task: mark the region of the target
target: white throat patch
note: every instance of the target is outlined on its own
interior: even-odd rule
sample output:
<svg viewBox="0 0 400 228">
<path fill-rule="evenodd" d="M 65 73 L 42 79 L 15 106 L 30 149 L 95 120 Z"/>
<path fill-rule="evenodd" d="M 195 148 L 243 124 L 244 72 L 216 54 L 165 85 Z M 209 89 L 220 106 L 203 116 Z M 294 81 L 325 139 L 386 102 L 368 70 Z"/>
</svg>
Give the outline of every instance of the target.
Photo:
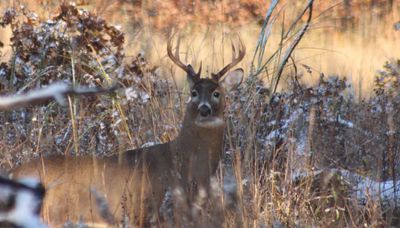
<svg viewBox="0 0 400 228">
<path fill-rule="evenodd" d="M 202 120 L 197 120 L 195 121 L 195 125 L 200 127 L 207 128 L 215 128 L 220 127 L 224 125 L 224 120 L 221 118 L 213 118 L 209 120 L 200 121 Z"/>
</svg>

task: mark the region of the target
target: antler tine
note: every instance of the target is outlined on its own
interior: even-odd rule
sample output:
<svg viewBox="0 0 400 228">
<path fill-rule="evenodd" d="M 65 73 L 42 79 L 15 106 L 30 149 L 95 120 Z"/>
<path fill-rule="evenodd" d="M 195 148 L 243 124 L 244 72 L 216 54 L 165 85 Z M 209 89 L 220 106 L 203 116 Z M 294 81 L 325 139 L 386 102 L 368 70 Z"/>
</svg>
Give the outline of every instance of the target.
<svg viewBox="0 0 400 228">
<path fill-rule="evenodd" d="M 199 71 L 197 74 L 195 73 L 193 68 L 190 64 L 186 65 L 185 64 L 181 62 L 179 55 L 180 38 L 178 38 L 178 41 L 175 53 L 175 55 L 173 54 L 172 49 L 172 37 L 168 40 L 167 47 L 167 52 L 170 59 L 178 66 L 182 69 L 191 77 L 195 79 L 200 78 L 201 69 L 201 65 Z"/>
<path fill-rule="evenodd" d="M 224 67 L 222 70 L 215 74 L 212 74 L 213 79 L 217 81 L 219 81 L 223 75 L 229 71 L 230 69 L 236 65 L 244 58 L 246 51 L 245 47 L 242 41 L 239 36 L 238 54 L 237 58 L 236 55 L 236 51 L 235 47 L 232 42 L 232 62 Z"/>
<path fill-rule="evenodd" d="M 199 69 L 197 73 L 197 75 L 200 79 L 202 68 L 202 60 L 200 63 Z"/>
<path fill-rule="evenodd" d="M 236 50 L 234 45 L 231 39 L 232 54 L 232 60 L 234 60 L 236 55 Z"/>
<path fill-rule="evenodd" d="M 167 47 L 167 52 L 169 57 L 175 64 L 181 68 L 186 71 L 186 65 L 181 62 L 179 56 L 179 41 L 178 43 L 178 47 L 177 47 L 175 55 L 173 54 L 172 49 L 172 37 L 168 40 Z"/>
</svg>

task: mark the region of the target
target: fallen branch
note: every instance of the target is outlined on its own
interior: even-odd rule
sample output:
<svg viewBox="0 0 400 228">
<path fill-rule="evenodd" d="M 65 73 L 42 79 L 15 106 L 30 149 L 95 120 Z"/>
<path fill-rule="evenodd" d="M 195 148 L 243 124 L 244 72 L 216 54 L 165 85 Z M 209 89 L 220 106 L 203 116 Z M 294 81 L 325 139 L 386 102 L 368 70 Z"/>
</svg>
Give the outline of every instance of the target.
<svg viewBox="0 0 400 228">
<path fill-rule="evenodd" d="M 42 104 L 51 100 L 56 100 L 59 104 L 63 106 L 67 104 L 66 99 L 68 96 L 79 95 L 87 95 L 91 96 L 96 95 L 102 93 L 107 93 L 115 91 L 117 87 L 115 86 L 106 89 L 100 88 L 77 87 L 75 88 L 68 84 L 63 82 L 59 82 L 52 84 L 47 87 L 36 90 L 31 91 L 25 94 L 15 94 L 4 96 L 0 96 L 0 111 L 3 111 L 20 108 L 32 105 Z"/>
</svg>

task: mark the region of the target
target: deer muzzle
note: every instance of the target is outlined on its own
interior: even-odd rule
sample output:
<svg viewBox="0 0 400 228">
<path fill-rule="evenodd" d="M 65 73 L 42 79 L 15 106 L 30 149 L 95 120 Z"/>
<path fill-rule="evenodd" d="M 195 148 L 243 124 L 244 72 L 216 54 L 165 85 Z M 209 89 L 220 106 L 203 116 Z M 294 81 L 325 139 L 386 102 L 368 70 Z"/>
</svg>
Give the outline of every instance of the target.
<svg viewBox="0 0 400 228">
<path fill-rule="evenodd" d="M 198 110 L 199 113 L 201 117 L 209 117 L 211 114 L 211 108 L 209 104 L 208 104 L 203 103 L 199 105 Z"/>
</svg>

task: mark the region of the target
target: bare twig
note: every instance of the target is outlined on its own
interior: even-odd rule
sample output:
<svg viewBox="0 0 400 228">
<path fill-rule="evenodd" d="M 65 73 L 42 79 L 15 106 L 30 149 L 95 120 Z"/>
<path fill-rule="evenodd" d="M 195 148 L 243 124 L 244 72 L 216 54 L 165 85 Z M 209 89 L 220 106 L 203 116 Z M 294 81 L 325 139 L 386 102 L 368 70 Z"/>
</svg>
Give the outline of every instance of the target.
<svg viewBox="0 0 400 228">
<path fill-rule="evenodd" d="M 279 0 L 272 0 L 268 10 L 267 11 L 263 25 L 259 36 L 255 52 L 253 58 L 252 62 L 252 66 L 254 66 L 254 62 L 257 55 L 258 54 L 259 55 L 258 60 L 258 68 L 261 64 L 262 58 L 264 54 L 266 44 L 268 40 L 269 36 L 271 32 L 271 23 L 269 23 L 273 12 L 279 2 Z"/>
<path fill-rule="evenodd" d="M 41 221 L 40 216 L 41 208 L 45 194 L 45 190 L 42 184 L 38 180 L 32 179 L 25 179 L 17 182 L 0 176 L 0 226 L 15 227 L 39 228 L 46 227 Z"/>
<path fill-rule="evenodd" d="M 31 184 L 23 183 L 14 181 L 4 177 L 0 176 L 0 185 L 2 188 L 7 187 L 11 188 L 14 190 L 24 190 L 32 192 L 36 195 L 36 194 L 45 196 L 44 195 L 44 188 L 38 182 L 38 185 L 34 187 L 30 185 L 33 185 Z M 42 187 L 39 187 L 40 186 Z"/>
<path fill-rule="evenodd" d="M 68 83 L 59 82 L 48 86 L 49 87 L 42 88 L 23 94 L 0 96 L 0 111 L 4 111 L 28 106 L 33 105 L 41 104 L 49 101 L 55 99 L 60 105 L 67 105 L 66 100 L 67 96 L 77 95 L 81 95 L 90 96 L 102 93 L 108 93 L 113 91 L 117 88 L 114 86 L 106 89 L 98 88 L 79 87 L 75 88 L 67 84 Z"/>
</svg>

